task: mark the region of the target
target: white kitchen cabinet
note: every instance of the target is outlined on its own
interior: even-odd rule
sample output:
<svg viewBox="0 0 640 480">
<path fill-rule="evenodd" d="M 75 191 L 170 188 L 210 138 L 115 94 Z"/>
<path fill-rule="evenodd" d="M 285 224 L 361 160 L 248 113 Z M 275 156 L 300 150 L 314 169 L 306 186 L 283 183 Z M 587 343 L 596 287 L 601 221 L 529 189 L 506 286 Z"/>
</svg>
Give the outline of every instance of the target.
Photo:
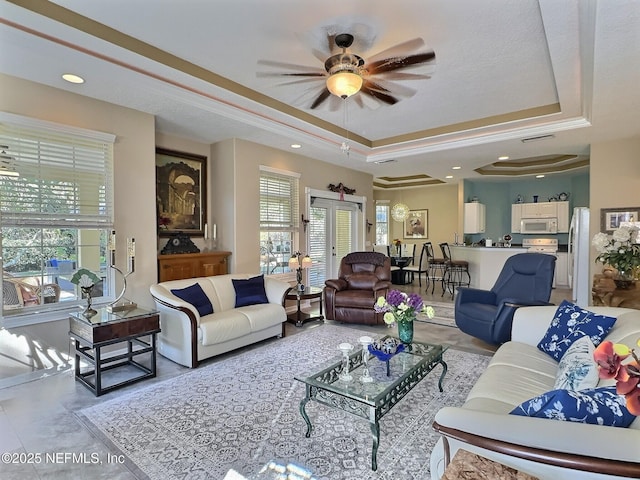
<svg viewBox="0 0 640 480">
<path fill-rule="evenodd" d="M 464 233 L 466 234 L 485 233 L 485 222 L 486 208 L 484 204 L 471 202 L 473 203 L 464 203 Z"/>
<path fill-rule="evenodd" d="M 568 233 L 569 231 L 570 218 L 569 207 L 569 201 L 563 201 L 561 202 L 556 202 L 557 204 L 558 233 Z"/>
<path fill-rule="evenodd" d="M 522 203 L 522 218 L 552 218 L 557 217 L 557 206 L 558 202 L 547 202 L 543 203 Z"/>
<path fill-rule="evenodd" d="M 568 252 L 559 252 L 555 254 L 557 256 L 555 272 L 555 286 L 559 288 L 569 288 L 568 263 Z"/>
<path fill-rule="evenodd" d="M 511 233 L 519 233 L 521 232 L 522 204 L 512 204 L 511 217 Z"/>
</svg>

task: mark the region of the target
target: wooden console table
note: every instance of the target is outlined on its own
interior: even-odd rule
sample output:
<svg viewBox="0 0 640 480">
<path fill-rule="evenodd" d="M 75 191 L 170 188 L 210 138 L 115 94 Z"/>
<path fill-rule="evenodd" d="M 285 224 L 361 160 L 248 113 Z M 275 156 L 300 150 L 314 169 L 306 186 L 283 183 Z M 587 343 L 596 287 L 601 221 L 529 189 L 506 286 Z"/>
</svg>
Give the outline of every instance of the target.
<svg viewBox="0 0 640 480">
<path fill-rule="evenodd" d="M 158 282 L 206 276 L 211 276 L 227 274 L 228 272 L 227 260 L 231 253 L 227 251 L 215 251 L 211 252 L 158 255 Z"/>
<path fill-rule="evenodd" d="M 640 309 L 640 281 L 636 281 L 635 286 L 627 290 L 617 289 L 612 277 L 602 274 L 596 274 L 594 277 L 592 291 L 592 300 L 594 306 L 605 306 L 631 308 L 636 309 Z"/>
</svg>

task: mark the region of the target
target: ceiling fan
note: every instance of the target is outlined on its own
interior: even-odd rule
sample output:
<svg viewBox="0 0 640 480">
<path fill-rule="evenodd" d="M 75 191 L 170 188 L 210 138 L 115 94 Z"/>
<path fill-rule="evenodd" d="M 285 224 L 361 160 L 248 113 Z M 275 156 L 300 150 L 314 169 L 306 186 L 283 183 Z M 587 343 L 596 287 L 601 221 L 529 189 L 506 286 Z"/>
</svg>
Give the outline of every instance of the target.
<svg viewBox="0 0 640 480">
<path fill-rule="evenodd" d="M 345 99 L 359 92 L 386 104 L 393 105 L 399 101 L 398 96 L 411 97 L 416 91 L 393 82 L 393 80 L 409 80 L 430 79 L 429 75 L 400 72 L 398 70 L 406 69 L 435 61 L 435 52 L 431 49 L 423 52 L 413 53 L 425 44 L 421 38 L 416 38 L 387 49 L 366 60 L 359 55 L 348 51 L 354 41 L 354 36 L 348 32 L 335 35 L 327 34 L 327 40 L 330 51 L 340 48 L 342 52 L 331 55 L 324 62 L 324 70 L 287 63 L 263 60 L 257 62 L 265 66 L 284 68 L 295 71 L 279 73 L 258 72 L 258 77 L 288 77 L 301 78 L 285 85 L 323 80 L 325 84 L 308 108 L 315 109 L 332 95 Z M 355 101 L 362 107 L 364 103 L 362 96 L 355 96 Z"/>
</svg>

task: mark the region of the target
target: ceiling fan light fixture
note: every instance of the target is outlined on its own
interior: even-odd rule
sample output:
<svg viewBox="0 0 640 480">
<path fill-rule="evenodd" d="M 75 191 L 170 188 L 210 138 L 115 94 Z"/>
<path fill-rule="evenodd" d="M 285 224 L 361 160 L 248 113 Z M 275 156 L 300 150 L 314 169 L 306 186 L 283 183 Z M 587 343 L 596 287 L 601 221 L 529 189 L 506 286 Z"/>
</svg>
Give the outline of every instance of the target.
<svg viewBox="0 0 640 480">
<path fill-rule="evenodd" d="M 326 81 L 327 88 L 332 94 L 344 99 L 349 97 L 360 91 L 363 83 L 363 78 L 356 73 L 348 71 L 340 71 L 329 76 Z"/>
</svg>

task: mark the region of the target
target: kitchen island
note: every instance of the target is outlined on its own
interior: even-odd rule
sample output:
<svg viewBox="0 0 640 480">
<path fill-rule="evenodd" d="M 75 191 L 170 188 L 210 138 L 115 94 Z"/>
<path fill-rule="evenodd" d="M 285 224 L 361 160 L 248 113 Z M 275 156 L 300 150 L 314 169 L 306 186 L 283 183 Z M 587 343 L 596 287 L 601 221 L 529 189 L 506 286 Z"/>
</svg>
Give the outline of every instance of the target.
<svg viewBox="0 0 640 480">
<path fill-rule="evenodd" d="M 507 258 L 519 253 L 526 253 L 528 249 L 520 247 L 482 247 L 458 246 L 450 244 L 451 252 L 453 260 L 466 260 L 469 264 L 469 271 L 471 279 L 470 287 L 489 290 L 493 287 L 498 276 L 502 269 Z"/>
</svg>

